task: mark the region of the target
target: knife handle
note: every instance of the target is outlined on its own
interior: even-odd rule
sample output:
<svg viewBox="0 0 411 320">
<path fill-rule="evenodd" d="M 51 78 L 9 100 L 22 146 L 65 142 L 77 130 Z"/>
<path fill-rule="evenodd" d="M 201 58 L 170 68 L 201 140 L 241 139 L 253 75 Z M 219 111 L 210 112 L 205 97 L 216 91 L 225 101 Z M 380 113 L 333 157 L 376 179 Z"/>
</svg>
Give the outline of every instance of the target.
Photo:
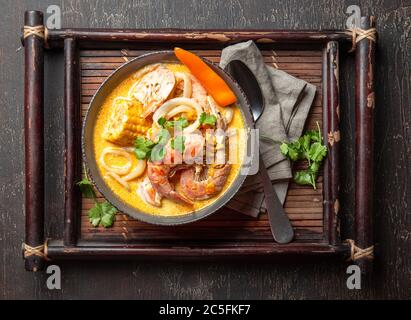
<svg viewBox="0 0 411 320">
<path fill-rule="evenodd" d="M 259 158 L 259 170 L 261 178 L 265 196 L 265 201 L 267 212 L 269 219 L 271 231 L 275 241 L 279 243 L 283 244 L 291 242 L 294 236 L 294 232 L 289 219 L 285 212 L 283 207 L 272 185 L 271 180 L 269 176 L 261 155 L 260 153 Z"/>
</svg>

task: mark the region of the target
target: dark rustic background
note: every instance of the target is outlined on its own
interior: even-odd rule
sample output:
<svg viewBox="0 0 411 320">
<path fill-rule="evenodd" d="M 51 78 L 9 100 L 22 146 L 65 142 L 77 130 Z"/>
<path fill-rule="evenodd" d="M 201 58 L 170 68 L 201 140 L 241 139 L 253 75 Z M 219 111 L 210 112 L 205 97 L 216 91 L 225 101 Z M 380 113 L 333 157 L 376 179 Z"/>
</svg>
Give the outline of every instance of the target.
<svg viewBox="0 0 411 320">
<path fill-rule="evenodd" d="M 244 299 L 365 298 L 411 298 L 410 172 L 411 138 L 410 124 L 411 72 L 411 1 L 300 1 L 254 1 L 238 0 L 210 1 L 170 0 L 100 1 L 90 0 L 2 1 L 0 25 L 0 269 L 0 298 L 70 299 L 75 298 L 137 298 L 216 299 L 235 298 Z M 146 262 L 62 262 L 62 291 L 49 291 L 46 287 L 46 273 L 40 272 L 35 274 L 24 271 L 20 248 L 24 238 L 23 139 L 23 50 L 18 51 L 24 10 L 32 9 L 45 10 L 51 4 L 61 5 L 63 27 L 163 28 L 168 27 L 191 28 L 207 28 L 340 29 L 345 27 L 347 5 L 358 4 L 364 14 L 376 16 L 379 35 L 376 78 L 376 129 L 374 205 L 375 209 L 375 237 L 378 244 L 375 273 L 363 283 L 363 290 L 351 291 L 346 288 L 345 264 L 340 261 L 287 261 L 258 263 L 254 261 L 230 262 L 191 262 L 171 263 L 166 261 Z M 46 233 L 54 237 L 59 236 L 62 225 L 63 181 L 61 174 L 63 170 L 63 80 L 61 54 L 46 56 L 45 76 L 47 85 L 45 90 L 46 182 Z M 350 236 L 353 206 L 353 122 L 352 57 L 342 56 L 342 81 L 347 84 L 342 86 L 342 203 L 344 236 Z"/>
</svg>

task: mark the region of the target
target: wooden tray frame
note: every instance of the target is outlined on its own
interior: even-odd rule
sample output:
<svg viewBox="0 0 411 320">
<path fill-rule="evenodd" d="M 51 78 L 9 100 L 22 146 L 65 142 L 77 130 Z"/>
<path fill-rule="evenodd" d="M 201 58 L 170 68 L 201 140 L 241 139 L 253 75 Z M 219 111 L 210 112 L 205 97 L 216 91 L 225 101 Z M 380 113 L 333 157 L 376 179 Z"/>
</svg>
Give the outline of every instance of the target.
<svg viewBox="0 0 411 320">
<path fill-rule="evenodd" d="M 339 179 L 338 149 L 339 145 L 339 101 L 338 56 L 339 46 L 346 47 L 352 43 L 352 35 L 344 30 L 322 31 L 281 31 L 263 30 L 233 31 L 215 30 L 211 31 L 175 30 L 155 30 L 62 29 L 47 31 L 44 38 L 32 34 L 22 39 L 25 49 L 25 178 L 26 196 L 25 200 L 26 230 L 24 253 L 26 270 L 35 271 L 42 268 L 46 260 L 87 258 L 91 259 L 164 257 L 179 258 L 203 258 L 261 256 L 270 257 L 284 254 L 292 256 L 308 255 L 349 257 L 351 247 L 340 240 L 339 225 L 339 203 L 338 199 Z M 324 110 L 323 133 L 328 139 L 330 152 L 324 167 L 324 227 L 326 231 L 326 243 L 292 243 L 285 245 L 270 243 L 258 247 L 246 244 L 236 247 L 212 244 L 161 245 L 148 248 L 141 245 L 83 241 L 78 239 L 79 211 L 79 191 L 74 184 L 81 179 L 80 122 L 79 48 L 122 48 L 127 45 L 158 43 L 183 43 L 214 48 L 252 39 L 258 44 L 280 42 L 291 47 L 295 44 L 322 44 L 325 48 L 323 56 L 323 106 Z M 45 240 L 44 231 L 44 164 L 43 109 L 43 49 L 64 48 L 64 80 L 65 140 L 65 171 L 64 238 L 59 240 Z M 374 94 L 374 64 L 375 42 L 365 39 L 358 43 L 355 54 L 356 78 L 355 88 L 356 132 L 355 162 L 356 166 L 355 195 L 355 237 L 356 245 L 363 248 L 371 246 L 373 242 L 371 205 L 373 124 Z M 43 14 L 39 11 L 26 11 L 25 16 L 25 26 L 43 26 Z M 374 19 L 370 17 L 361 17 L 361 29 L 374 28 Z M 369 260 L 359 259 L 358 263 L 369 269 Z"/>
</svg>

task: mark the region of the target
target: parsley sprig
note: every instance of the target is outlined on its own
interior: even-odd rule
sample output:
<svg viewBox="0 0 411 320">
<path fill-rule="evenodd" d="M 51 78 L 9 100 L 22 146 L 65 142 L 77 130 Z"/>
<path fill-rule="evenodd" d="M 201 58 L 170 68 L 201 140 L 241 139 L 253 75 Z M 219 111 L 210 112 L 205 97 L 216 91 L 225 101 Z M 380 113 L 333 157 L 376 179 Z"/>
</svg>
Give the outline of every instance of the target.
<svg viewBox="0 0 411 320">
<path fill-rule="evenodd" d="M 95 227 L 102 226 L 106 228 L 110 227 L 113 225 L 117 211 L 118 210 L 107 201 L 100 203 L 98 201 L 92 183 L 85 174 L 85 178 L 78 182 L 77 184 L 85 197 L 93 199 L 95 203 L 93 207 L 89 210 L 88 215 L 89 220 L 91 224 Z"/>
<path fill-rule="evenodd" d="M 323 141 L 318 121 L 317 123 L 318 130 L 312 130 L 308 131 L 302 136 L 293 142 L 281 144 L 280 149 L 284 156 L 290 159 L 291 161 L 302 160 L 306 159 L 308 162 L 308 168 L 305 170 L 297 171 L 294 175 L 293 179 L 297 184 L 306 185 L 312 185 L 315 190 L 316 188 L 316 182 L 321 164 L 321 163 L 327 154 L 327 147 L 323 145 Z"/>
</svg>

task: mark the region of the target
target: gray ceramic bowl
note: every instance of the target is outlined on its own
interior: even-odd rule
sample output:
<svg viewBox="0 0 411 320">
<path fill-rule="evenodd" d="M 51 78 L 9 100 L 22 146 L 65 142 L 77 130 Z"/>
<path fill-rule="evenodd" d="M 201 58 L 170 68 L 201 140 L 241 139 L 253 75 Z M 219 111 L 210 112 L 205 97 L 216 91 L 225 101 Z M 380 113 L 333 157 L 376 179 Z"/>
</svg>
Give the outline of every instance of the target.
<svg viewBox="0 0 411 320">
<path fill-rule="evenodd" d="M 98 168 L 94 151 L 93 131 L 101 106 L 106 98 L 117 85 L 132 74 L 137 70 L 149 64 L 161 62 L 177 62 L 177 59 L 172 51 L 160 51 L 140 56 L 123 65 L 115 71 L 104 81 L 95 94 L 92 99 L 83 124 L 82 137 L 82 142 L 83 158 L 86 165 L 89 176 L 102 195 L 120 211 L 132 217 L 149 223 L 163 225 L 174 225 L 192 222 L 203 218 L 215 212 L 227 203 L 236 193 L 244 182 L 246 175 L 238 174 L 228 190 L 215 201 L 208 206 L 190 214 L 174 216 L 165 216 L 155 215 L 140 211 L 121 200 L 108 186 L 103 179 Z M 237 83 L 223 70 L 214 64 L 204 59 L 205 62 L 226 81 L 237 97 L 239 106 L 248 128 L 253 128 L 253 123 L 249 104 L 243 92 Z"/>
</svg>

